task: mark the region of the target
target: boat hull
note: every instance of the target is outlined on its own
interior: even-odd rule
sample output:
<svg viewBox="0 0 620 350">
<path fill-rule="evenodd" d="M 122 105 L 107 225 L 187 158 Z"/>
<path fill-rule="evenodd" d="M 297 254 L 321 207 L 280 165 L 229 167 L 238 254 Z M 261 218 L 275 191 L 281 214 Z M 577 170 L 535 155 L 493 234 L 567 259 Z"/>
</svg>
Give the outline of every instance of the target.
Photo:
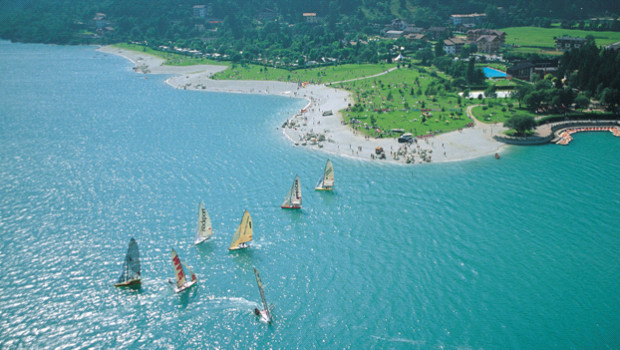
<svg viewBox="0 0 620 350">
<path fill-rule="evenodd" d="M 180 287 L 174 287 L 174 289 L 175 293 L 179 293 L 190 288 L 197 283 L 197 280 L 192 280 L 194 281 L 188 281 Z M 173 281 L 172 283 L 174 283 Z"/>
<path fill-rule="evenodd" d="M 315 190 L 320 191 L 333 191 L 333 188 L 331 187 L 315 187 Z"/>
<path fill-rule="evenodd" d="M 272 320 L 270 316 L 267 312 L 266 310 L 260 310 L 258 316 L 260 321 L 264 323 L 271 323 L 272 321 Z"/>
<path fill-rule="evenodd" d="M 243 243 L 239 244 L 237 247 L 231 248 L 229 248 L 229 251 L 245 249 L 249 247 L 250 245 L 247 243 Z"/>
<path fill-rule="evenodd" d="M 194 245 L 197 245 L 202 243 L 210 239 L 210 237 L 205 237 L 207 238 L 197 239 L 194 243 Z"/>
<path fill-rule="evenodd" d="M 125 282 L 117 283 L 114 284 L 115 287 L 131 287 L 140 286 L 141 284 L 141 280 L 139 279 L 133 279 Z"/>
<path fill-rule="evenodd" d="M 283 209 L 301 209 L 301 205 L 290 205 L 286 206 L 284 205 L 280 207 Z"/>
</svg>

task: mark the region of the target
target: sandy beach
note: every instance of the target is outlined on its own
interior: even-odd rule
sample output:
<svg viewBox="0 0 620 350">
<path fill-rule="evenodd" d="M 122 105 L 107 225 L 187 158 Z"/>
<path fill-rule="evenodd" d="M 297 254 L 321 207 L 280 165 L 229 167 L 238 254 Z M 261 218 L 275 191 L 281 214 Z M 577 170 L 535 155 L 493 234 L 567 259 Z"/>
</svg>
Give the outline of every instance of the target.
<svg viewBox="0 0 620 350">
<path fill-rule="evenodd" d="M 266 81 L 229 81 L 211 80 L 210 76 L 225 69 L 225 66 L 202 65 L 188 66 L 164 66 L 163 59 L 144 53 L 107 46 L 99 48 L 99 51 L 124 57 L 136 64 L 134 70 L 141 74 L 173 74 L 166 82 L 175 88 L 216 92 L 278 95 L 293 98 L 302 98 L 308 101 L 306 107 L 273 127 L 282 127 L 283 134 L 291 141 L 291 147 L 304 147 L 321 152 L 364 160 L 392 163 L 396 164 L 457 161 L 492 155 L 500 152 L 504 144 L 494 140 L 492 136 L 503 131 L 501 125 L 489 125 L 481 123 L 474 119 L 474 127 L 421 139 L 407 146 L 394 139 L 378 139 L 365 137 L 343 123 L 339 112 L 355 102 L 347 91 L 335 89 L 324 85 L 308 85 L 301 87 L 294 83 Z M 384 149 L 385 159 L 378 159 L 375 150 L 378 146 Z M 472 119 L 470 107 L 468 113 Z"/>
</svg>

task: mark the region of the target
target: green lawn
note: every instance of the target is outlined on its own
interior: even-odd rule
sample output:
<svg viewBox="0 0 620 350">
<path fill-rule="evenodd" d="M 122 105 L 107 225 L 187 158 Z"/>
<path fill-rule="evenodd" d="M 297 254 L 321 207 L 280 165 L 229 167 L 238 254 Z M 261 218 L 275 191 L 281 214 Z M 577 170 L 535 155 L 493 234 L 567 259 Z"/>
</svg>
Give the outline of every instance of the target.
<svg viewBox="0 0 620 350">
<path fill-rule="evenodd" d="M 290 71 L 285 69 L 272 68 L 249 64 L 245 65 L 236 64 L 230 68 L 213 76 L 214 79 L 225 80 L 263 80 L 293 82 L 308 82 L 318 84 L 328 83 L 347 80 L 374 75 L 385 71 L 397 65 L 393 64 L 350 64 L 329 66 L 295 70 Z"/>
<path fill-rule="evenodd" d="M 525 109 L 519 108 L 518 102 L 510 98 L 500 99 L 501 98 L 493 99 L 487 99 L 489 98 L 483 100 L 484 105 L 475 107 L 472 110 L 473 115 L 480 121 L 486 123 L 502 123 L 506 121 L 515 114 L 522 114 L 529 115 L 536 117 L 537 115 Z"/>
<path fill-rule="evenodd" d="M 608 45 L 620 41 L 620 32 L 606 32 L 588 31 L 572 29 L 552 28 L 528 27 L 511 27 L 502 29 L 507 35 L 506 40 L 506 44 L 521 47 L 537 49 L 545 49 L 553 51 L 555 47 L 554 37 L 568 36 L 584 38 L 589 35 L 593 36 L 597 45 Z"/>
<path fill-rule="evenodd" d="M 387 136 L 397 136 L 401 133 L 395 133 L 390 135 L 389 131 L 393 129 L 402 129 L 415 135 L 422 135 L 452 131 L 467 126 L 471 121 L 466 115 L 466 100 L 459 97 L 454 93 L 446 90 L 446 85 L 450 82 L 443 81 L 440 75 L 428 69 L 415 67 L 411 68 L 402 68 L 379 77 L 335 85 L 335 87 L 343 88 L 352 92 L 355 98 L 356 104 L 347 110 L 343 111 L 345 121 L 357 127 L 361 132 L 371 136 L 377 136 L 376 128 L 388 132 Z"/>
</svg>

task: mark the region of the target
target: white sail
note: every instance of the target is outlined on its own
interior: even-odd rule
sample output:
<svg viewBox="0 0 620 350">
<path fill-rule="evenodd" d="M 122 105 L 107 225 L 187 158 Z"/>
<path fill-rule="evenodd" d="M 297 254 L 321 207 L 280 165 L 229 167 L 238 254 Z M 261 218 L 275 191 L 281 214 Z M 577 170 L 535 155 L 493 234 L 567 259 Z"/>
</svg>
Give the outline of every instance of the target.
<svg viewBox="0 0 620 350">
<path fill-rule="evenodd" d="M 332 190 L 334 185 L 334 171 L 333 166 L 331 160 L 328 159 L 325 167 L 323 175 L 319 180 L 318 185 L 314 188 L 317 190 Z"/>
<path fill-rule="evenodd" d="M 268 307 L 264 293 L 264 290 L 261 278 L 259 273 L 255 267 L 254 271 L 262 301 L 263 305 L 263 310 L 260 310 L 260 313 L 261 317 L 264 317 L 266 322 L 271 322 L 272 318 L 271 314 Z"/>
<path fill-rule="evenodd" d="M 296 175 L 292 186 L 287 194 L 284 201 L 281 206 L 283 208 L 296 209 L 300 209 L 302 204 L 302 198 L 301 191 L 300 180 L 298 175 Z"/>
<path fill-rule="evenodd" d="M 241 249 L 247 247 L 246 243 L 252 240 L 253 231 L 252 220 L 249 211 L 245 210 L 240 224 L 234 236 L 230 246 L 229 245 L 229 250 Z"/>
<path fill-rule="evenodd" d="M 115 286 L 127 286 L 136 284 L 140 284 L 140 280 L 141 268 L 140 264 L 139 251 L 137 243 L 134 238 L 131 238 L 127 252 L 125 258 L 122 271 L 119 277 Z"/>
<path fill-rule="evenodd" d="M 197 229 L 197 233 L 195 241 L 195 245 L 201 243 L 208 239 L 212 236 L 212 225 L 211 220 L 203 204 L 204 203 L 200 203 L 199 208 Z"/>
</svg>

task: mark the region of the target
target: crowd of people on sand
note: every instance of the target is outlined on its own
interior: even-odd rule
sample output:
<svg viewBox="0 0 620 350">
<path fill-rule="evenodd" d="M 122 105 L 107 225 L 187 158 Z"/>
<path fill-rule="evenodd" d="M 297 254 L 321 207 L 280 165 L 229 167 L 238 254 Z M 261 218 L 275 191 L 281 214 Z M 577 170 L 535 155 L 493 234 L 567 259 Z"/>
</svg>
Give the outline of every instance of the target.
<svg viewBox="0 0 620 350">
<path fill-rule="evenodd" d="M 613 136 L 620 137 L 620 129 L 617 127 L 604 126 L 598 127 L 591 126 L 589 127 L 580 127 L 570 128 L 563 131 L 559 134 L 560 139 L 556 144 L 562 145 L 566 145 L 570 143 L 573 139 L 571 135 L 575 133 L 582 132 L 588 132 L 607 131 L 612 132 Z"/>
</svg>

